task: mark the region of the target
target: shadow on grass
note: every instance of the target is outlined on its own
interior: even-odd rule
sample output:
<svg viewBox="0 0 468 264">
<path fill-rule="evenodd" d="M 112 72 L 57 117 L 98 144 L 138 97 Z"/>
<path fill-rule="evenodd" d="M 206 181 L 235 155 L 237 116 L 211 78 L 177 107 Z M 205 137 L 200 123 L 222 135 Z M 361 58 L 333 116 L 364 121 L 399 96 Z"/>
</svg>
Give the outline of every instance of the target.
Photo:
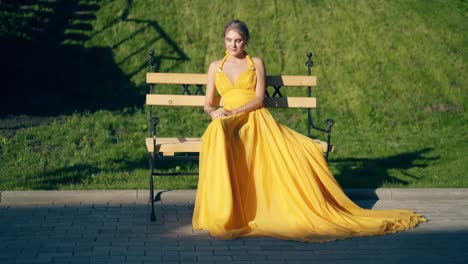
<svg viewBox="0 0 468 264">
<path fill-rule="evenodd" d="M 62 1 L 38 1 L 20 0 L 16 1 L 0 1 L 1 18 L 0 39 L 0 70 L 2 77 L 0 104 L 0 116 L 12 116 L 24 114 L 32 116 L 54 116 L 76 112 L 103 110 L 119 110 L 124 108 L 143 107 L 144 95 L 147 89 L 138 89 L 129 79 L 146 67 L 146 52 L 155 41 L 164 41 L 174 52 L 174 56 L 157 56 L 159 64 L 164 60 L 172 60 L 176 63 L 190 59 L 185 54 L 156 21 L 128 20 L 127 17 L 133 1 L 128 0 L 123 12 L 107 25 L 103 30 L 118 23 L 129 21 L 143 25 L 142 29 L 150 27 L 157 33 L 154 39 L 150 40 L 142 47 L 136 47 L 127 58 L 119 62 L 115 62 L 113 50 L 140 34 L 146 34 L 139 28 L 127 37 L 109 47 L 102 47 L 85 48 L 85 42 L 102 31 L 93 31 L 92 21 L 96 19 L 96 14 L 102 7 L 98 4 L 91 4 L 76 0 Z M 118 65 L 133 56 L 140 56 L 144 50 L 145 54 L 141 59 L 141 65 L 131 73 L 124 73 Z"/>
<path fill-rule="evenodd" d="M 409 184 L 409 181 L 408 181 L 391 176 L 389 172 L 391 170 L 397 170 L 407 177 L 417 180 L 422 178 L 420 176 L 409 173 L 408 170 L 416 168 L 426 168 L 430 163 L 439 159 L 439 157 L 426 157 L 434 148 L 423 148 L 423 149 L 416 151 L 398 154 L 393 156 L 378 158 L 349 158 L 331 159 L 329 163 L 337 168 L 339 172 L 335 177 L 342 186 L 346 188 L 376 188 L 381 187 L 386 183 L 401 185 L 405 186 Z"/>
<path fill-rule="evenodd" d="M 110 186 L 120 185 L 123 186 L 128 182 L 129 185 L 137 183 L 141 179 L 146 183 L 144 188 L 149 188 L 149 171 L 148 158 L 145 156 L 140 159 L 130 160 L 114 159 L 116 160 L 109 160 L 105 166 L 99 166 L 89 163 L 81 163 L 70 166 L 63 166 L 59 168 L 49 169 L 47 163 L 47 159 L 40 160 L 36 165 L 40 172 L 38 176 L 31 175 L 27 177 L 17 177 L 15 186 L 22 186 L 32 190 L 58 190 L 64 186 L 76 186 L 77 189 L 88 186 L 98 186 L 105 183 Z M 158 185 L 157 178 L 162 178 L 188 176 L 186 175 L 178 175 L 179 172 L 186 171 L 196 171 L 194 162 L 185 162 L 169 161 L 162 163 L 158 163 L 157 166 L 158 171 L 169 172 L 174 172 L 174 175 L 160 176 L 155 176 L 155 188 L 167 188 L 167 186 L 162 186 Z M 131 176 L 134 171 L 142 169 L 147 171 L 142 178 L 136 178 Z M 195 182 L 195 185 L 191 184 L 185 188 L 193 189 L 197 187 Z"/>
<path fill-rule="evenodd" d="M 393 170 L 397 170 L 405 176 L 417 180 L 423 177 L 412 174 L 407 170 L 418 168 L 425 168 L 429 166 L 431 162 L 437 161 L 440 157 L 427 157 L 434 148 L 425 148 L 417 151 L 409 152 L 383 158 L 349 158 L 333 159 L 328 163 L 338 169 L 339 173 L 334 176 L 343 188 L 365 188 L 369 189 L 382 187 L 387 183 L 404 186 L 409 185 L 409 181 L 393 177 L 389 172 Z M 43 174 L 31 188 L 34 189 L 57 189 L 59 185 L 68 184 L 82 184 L 86 179 L 95 175 L 110 173 L 117 171 L 130 172 L 140 169 L 148 169 L 147 174 L 149 178 L 149 170 L 148 158 L 146 155 L 137 160 L 119 160 L 109 161 L 109 164 L 116 164 L 115 168 L 108 167 L 101 168 L 88 164 L 80 164 L 49 171 L 45 169 Z M 155 164 L 158 172 L 172 172 L 172 175 L 164 176 L 155 176 L 155 178 L 180 177 L 185 172 L 197 172 L 197 161 L 160 161 Z M 377 193 L 374 199 L 378 199 Z"/>
</svg>

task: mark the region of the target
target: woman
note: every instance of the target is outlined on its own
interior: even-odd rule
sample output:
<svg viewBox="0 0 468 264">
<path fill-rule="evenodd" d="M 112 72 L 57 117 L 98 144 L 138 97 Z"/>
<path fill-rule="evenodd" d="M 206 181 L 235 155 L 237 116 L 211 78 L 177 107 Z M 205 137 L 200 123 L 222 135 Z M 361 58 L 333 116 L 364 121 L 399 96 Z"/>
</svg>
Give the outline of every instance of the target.
<svg viewBox="0 0 468 264">
<path fill-rule="evenodd" d="M 277 122 L 263 106 L 263 100 L 265 93 L 265 77 L 263 61 L 258 58 L 251 58 L 244 50 L 249 40 L 249 31 L 244 23 L 234 19 L 226 25 L 224 32 L 226 55 L 222 60 L 212 62 L 209 68 L 204 110 L 213 119 L 205 131 L 200 156 L 200 172 L 197 194 L 192 222 L 194 229 L 208 230 L 211 235 L 224 239 L 233 239 L 239 237 L 268 236 L 284 239 L 314 242 L 322 242 L 358 236 L 366 236 L 393 233 L 411 228 L 426 220 L 423 216 L 408 210 L 369 210 L 360 208 L 347 197 L 329 171 L 320 146 L 312 140 Z M 215 89 L 224 99 L 224 107 L 215 109 Z"/>
</svg>

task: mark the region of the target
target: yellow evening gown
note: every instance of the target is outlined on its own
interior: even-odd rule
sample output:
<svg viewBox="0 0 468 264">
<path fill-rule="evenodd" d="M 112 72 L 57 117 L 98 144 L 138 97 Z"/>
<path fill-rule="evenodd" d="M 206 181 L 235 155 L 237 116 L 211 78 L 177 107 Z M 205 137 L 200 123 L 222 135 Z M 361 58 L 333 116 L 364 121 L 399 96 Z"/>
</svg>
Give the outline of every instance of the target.
<svg viewBox="0 0 468 264">
<path fill-rule="evenodd" d="M 194 230 L 207 230 L 213 236 L 223 239 L 234 239 L 240 237 L 250 237 L 267 236 L 283 239 L 313 242 L 322 242 L 359 236 L 366 236 L 393 233 L 411 228 L 427 220 L 421 215 L 409 210 L 370 210 L 361 208 L 349 199 L 330 172 L 320 146 L 311 139 L 277 122 L 265 107 L 253 111 L 215 119 L 210 123 L 202 137 L 198 186 L 192 222 Z M 215 79 L 216 88 L 224 100 L 226 109 L 233 109 L 245 104 L 255 96 L 256 76 L 254 63 L 247 54 L 248 69 L 233 83 L 222 70 L 226 57 L 222 60 Z"/>
</svg>

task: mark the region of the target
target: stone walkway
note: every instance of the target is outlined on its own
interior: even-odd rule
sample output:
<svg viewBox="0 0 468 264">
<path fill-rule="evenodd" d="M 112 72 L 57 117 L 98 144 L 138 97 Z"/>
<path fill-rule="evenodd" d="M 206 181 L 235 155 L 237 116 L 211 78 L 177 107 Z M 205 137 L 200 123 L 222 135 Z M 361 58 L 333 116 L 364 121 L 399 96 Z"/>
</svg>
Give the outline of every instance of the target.
<svg viewBox="0 0 468 264">
<path fill-rule="evenodd" d="M 405 232 L 383 236 L 363 237 L 324 243 L 306 243 L 265 238 L 249 238 L 225 241 L 210 237 L 206 232 L 192 231 L 191 222 L 195 191 L 164 191 L 156 207 L 157 222 L 149 222 L 148 192 L 142 191 L 43 192 L 3 192 L 0 196 L 0 263 L 322 263 L 466 263 L 468 259 L 468 202 L 466 189 L 416 190 L 407 189 L 399 191 L 381 188 L 377 192 L 348 190 L 349 195 L 362 207 L 377 209 L 411 209 L 425 215 L 430 221 Z"/>
</svg>

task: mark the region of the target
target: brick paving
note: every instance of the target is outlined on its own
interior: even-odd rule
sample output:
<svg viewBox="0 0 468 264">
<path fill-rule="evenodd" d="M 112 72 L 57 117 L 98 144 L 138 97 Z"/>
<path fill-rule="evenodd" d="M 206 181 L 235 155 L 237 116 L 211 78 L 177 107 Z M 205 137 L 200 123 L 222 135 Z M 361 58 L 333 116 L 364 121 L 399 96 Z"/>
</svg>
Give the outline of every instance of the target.
<svg viewBox="0 0 468 264">
<path fill-rule="evenodd" d="M 8 199 L 4 196 L 0 204 L 0 263 L 264 263 L 407 263 L 411 262 L 424 263 L 468 263 L 468 199 L 445 199 L 440 195 L 435 199 L 418 199 L 415 195 L 408 199 L 356 200 L 363 207 L 377 209 L 393 209 L 404 208 L 414 210 L 425 215 L 430 221 L 405 232 L 383 236 L 363 237 L 324 243 L 307 243 L 266 238 L 248 238 L 226 241 L 210 237 L 206 232 L 193 231 L 191 225 L 194 191 L 170 191 L 161 194 L 162 199 L 156 204 L 157 222 L 149 222 L 149 206 L 144 192 L 134 197 L 118 192 L 95 192 L 90 195 L 82 192 L 73 199 L 58 199 L 60 192 L 55 193 L 55 199 L 29 198 L 31 199 Z"/>
</svg>

